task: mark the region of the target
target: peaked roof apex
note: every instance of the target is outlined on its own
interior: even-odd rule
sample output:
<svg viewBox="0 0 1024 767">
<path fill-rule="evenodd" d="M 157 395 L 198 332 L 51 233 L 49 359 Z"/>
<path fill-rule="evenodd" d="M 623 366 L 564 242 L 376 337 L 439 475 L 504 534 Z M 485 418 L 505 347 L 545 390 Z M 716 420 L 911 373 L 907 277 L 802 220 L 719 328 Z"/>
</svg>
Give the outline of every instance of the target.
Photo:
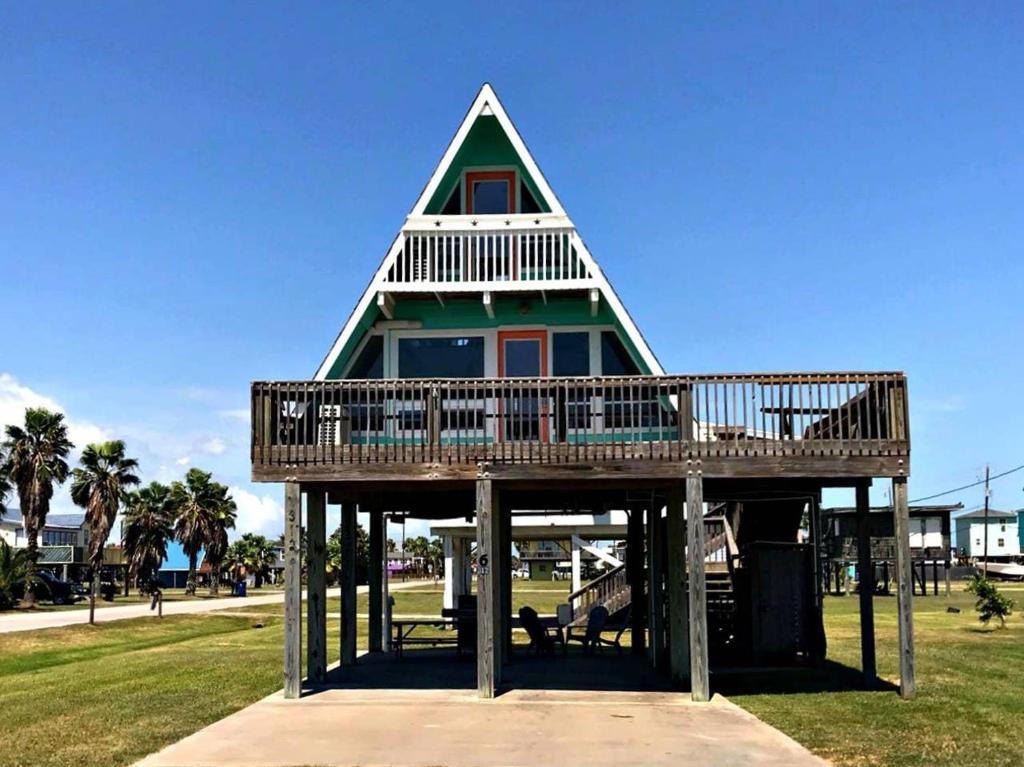
<svg viewBox="0 0 1024 767">
<path fill-rule="evenodd" d="M 423 215 L 428 204 L 456 156 L 477 118 L 481 116 L 492 116 L 496 118 L 522 161 L 528 173 L 534 180 L 541 194 L 548 202 L 552 213 L 565 216 L 565 211 L 543 174 L 489 82 L 484 82 L 473 101 L 431 176 L 413 207 L 410 216 L 418 216 Z"/>
</svg>

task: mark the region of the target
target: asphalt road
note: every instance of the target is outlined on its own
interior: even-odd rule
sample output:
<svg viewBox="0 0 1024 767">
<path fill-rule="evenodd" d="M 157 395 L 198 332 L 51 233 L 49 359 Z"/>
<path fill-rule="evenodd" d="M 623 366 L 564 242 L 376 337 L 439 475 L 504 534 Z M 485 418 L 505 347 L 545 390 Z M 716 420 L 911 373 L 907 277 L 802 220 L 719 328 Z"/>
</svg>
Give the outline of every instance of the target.
<svg viewBox="0 0 1024 767">
<path fill-rule="evenodd" d="M 88 623 L 89 610 L 81 608 L 77 609 L 47 612 L 15 611 L 0 616 L 0 634 L 66 626 Z M 254 595 L 241 598 L 202 599 L 164 602 L 163 611 L 164 616 L 202 613 L 220 610 L 241 609 L 250 606 L 270 605 L 283 602 L 284 592 Z M 157 615 L 155 611 L 150 611 L 148 603 L 98 608 L 95 612 L 97 623 Z M 394 591 L 420 584 L 419 580 L 389 584 L 389 590 Z M 328 591 L 328 597 L 340 597 L 340 590 L 336 588 Z M 366 593 L 368 585 L 358 586 L 358 593 Z"/>
</svg>

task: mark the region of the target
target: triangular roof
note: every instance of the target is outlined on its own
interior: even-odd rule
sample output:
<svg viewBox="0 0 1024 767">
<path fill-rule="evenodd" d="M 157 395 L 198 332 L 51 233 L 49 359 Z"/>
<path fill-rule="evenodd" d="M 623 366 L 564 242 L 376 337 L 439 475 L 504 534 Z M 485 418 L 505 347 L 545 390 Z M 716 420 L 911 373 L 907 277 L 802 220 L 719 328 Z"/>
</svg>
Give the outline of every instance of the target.
<svg viewBox="0 0 1024 767">
<path fill-rule="evenodd" d="M 989 508 L 988 517 L 990 522 L 999 519 L 1016 519 L 1019 513 L 1015 511 L 1003 511 Z M 955 519 L 985 519 L 985 509 L 977 509 L 977 510 L 955 517 Z"/>
<path fill-rule="evenodd" d="M 407 222 L 420 217 L 437 215 L 430 203 L 439 194 L 447 194 L 442 185 L 480 117 L 494 118 L 511 145 L 538 202 L 546 211 L 543 215 L 562 219 L 566 226 L 575 228 L 490 84 L 484 82 L 407 218 Z M 364 333 L 373 320 L 368 318 L 375 307 L 377 293 L 388 289 L 385 280 L 402 247 L 403 238 L 399 232 L 359 301 L 315 374 L 316 380 L 324 380 L 328 377 L 340 355 Z M 652 374 L 664 374 L 661 365 L 581 238 L 577 237 L 574 243 L 580 259 L 587 267 L 595 288 L 606 302 L 640 357 L 640 363 Z"/>
</svg>

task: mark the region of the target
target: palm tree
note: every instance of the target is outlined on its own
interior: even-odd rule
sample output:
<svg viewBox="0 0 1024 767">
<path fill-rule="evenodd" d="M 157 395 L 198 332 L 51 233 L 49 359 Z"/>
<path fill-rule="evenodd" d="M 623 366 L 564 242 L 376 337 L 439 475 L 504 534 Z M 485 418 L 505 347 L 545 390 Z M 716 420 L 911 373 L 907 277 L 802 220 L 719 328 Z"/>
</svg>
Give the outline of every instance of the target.
<svg viewBox="0 0 1024 767">
<path fill-rule="evenodd" d="M 10 609 L 16 603 L 15 590 L 17 585 L 25 583 L 29 580 L 28 571 L 28 553 L 26 549 L 16 549 L 8 544 L 6 540 L 0 537 L 0 610 Z M 30 579 L 34 582 L 38 582 L 38 577 L 33 575 Z"/>
<path fill-rule="evenodd" d="M 174 529 L 175 535 L 189 559 L 189 569 L 186 585 L 186 593 L 195 594 L 197 583 L 196 575 L 199 552 L 207 545 L 212 518 L 217 512 L 217 498 L 215 484 L 211 480 L 212 475 L 197 468 L 190 468 L 186 475 L 184 482 L 176 481 L 171 485 L 171 500 L 176 516 Z"/>
<path fill-rule="evenodd" d="M 90 596 L 90 624 L 94 623 L 95 603 L 102 571 L 104 548 L 122 501 L 129 487 L 137 485 L 140 481 L 135 472 L 138 468 L 138 460 L 125 457 L 125 444 L 120 440 L 87 445 L 83 451 L 80 460 L 81 466 L 72 471 L 71 497 L 73 502 L 84 509 L 89 536 L 89 559 L 92 576 L 92 586 Z"/>
<path fill-rule="evenodd" d="M 6 464 L 5 455 L 3 448 L 3 444 L 0 444 L 0 519 L 2 519 L 6 512 L 5 502 L 10 493 L 12 486 L 6 474 L 3 472 L 2 467 Z"/>
<path fill-rule="evenodd" d="M 151 581 L 166 557 L 168 540 L 173 537 L 174 511 L 170 496 L 170 488 L 153 481 L 150 485 L 128 495 L 125 502 L 125 518 L 124 541 L 125 554 L 129 569 L 129 581 L 147 583 Z"/>
<path fill-rule="evenodd" d="M 245 566 L 246 570 L 254 575 L 255 581 L 254 588 L 260 588 L 269 575 L 271 567 L 277 561 L 277 554 L 273 543 L 261 534 L 245 533 L 235 544 L 238 561 Z"/>
<path fill-rule="evenodd" d="M 222 566 L 229 547 L 227 530 L 235 527 L 237 507 L 226 486 L 216 483 L 212 483 L 214 505 L 213 511 L 208 520 L 206 556 L 206 560 L 210 565 L 210 596 L 216 596 L 219 592 L 219 588 Z"/>
<path fill-rule="evenodd" d="M 34 589 L 38 554 L 38 532 L 45 524 L 55 485 L 61 485 L 67 478 L 69 469 L 65 459 L 74 445 L 69 441 L 63 414 L 51 412 L 42 408 L 27 408 L 24 426 L 8 425 L 3 449 L 7 452 L 0 474 L 17 488 L 27 540 L 28 563 L 26 571 L 26 585 L 23 606 L 30 607 L 35 605 Z"/>
</svg>

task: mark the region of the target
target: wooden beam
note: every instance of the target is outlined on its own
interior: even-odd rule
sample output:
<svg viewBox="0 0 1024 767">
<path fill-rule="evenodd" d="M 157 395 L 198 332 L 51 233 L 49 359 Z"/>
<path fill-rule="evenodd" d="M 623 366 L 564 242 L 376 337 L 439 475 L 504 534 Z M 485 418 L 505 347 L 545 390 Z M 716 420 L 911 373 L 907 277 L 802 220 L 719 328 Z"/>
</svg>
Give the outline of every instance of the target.
<svg viewBox="0 0 1024 767">
<path fill-rule="evenodd" d="M 694 468 L 688 471 L 686 483 L 689 600 L 690 638 L 690 666 L 691 696 L 694 701 L 703 702 L 710 700 L 707 612 L 705 580 L 705 537 L 704 533 L 702 477 L 699 460 Z"/>
<path fill-rule="evenodd" d="M 301 491 L 299 483 L 289 482 L 285 484 L 285 540 L 284 671 L 284 698 L 298 698 L 301 691 L 301 535 Z"/>
<path fill-rule="evenodd" d="M 369 513 L 368 591 L 368 611 L 369 615 L 368 634 L 368 651 L 373 652 L 382 651 L 383 615 L 383 563 L 385 555 L 384 514 L 379 508 L 370 508 Z"/>
<path fill-rule="evenodd" d="M 689 612 L 687 598 L 685 497 L 682 483 L 677 483 L 668 490 L 666 528 L 667 542 L 666 581 L 668 593 L 668 629 L 669 669 L 672 680 L 680 686 L 688 685 L 690 673 L 689 640 Z"/>
<path fill-rule="evenodd" d="M 903 699 L 913 699 L 916 694 L 913 627 L 912 594 L 913 590 L 909 541 L 909 510 L 907 490 L 907 481 L 905 477 L 892 479 L 892 490 L 896 543 L 896 572 L 900 673 L 900 694 Z"/>
<path fill-rule="evenodd" d="M 353 665 L 356 661 L 357 619 L 356 602 L 356 505 L 350 502 L 342 505 L 341 510 L 341 628 L 340 664 L 345 665 Z"/>
<path fill-rule="evenodd" d="M 377 305 L 382 314 L 389 320 L 394 320 L 394 315 L 395 301 L 393 296 L 389 293 L 385 292 L 378 292 L 377 297 Z"/>
<path fill-rule="evenodd" d="M 322 489 L 311 489 L 306 491 L 307 518 L 306 530 L 307 582 L 307 677 L 310 682 L 318 684 L 326 682 L 327 658 L 326 605 L 327 594 L 326 575 L 326 495 Z"/>
<path fill-rule="evenodd" d="M 503 481 L 522 480 L 554 481 L 569 480 L 601 481 L 630 480 L 641 482 L 670 482 L 685 474 L 689 459 L 649 458 L 649 449 L 639 442 L 633 459 L 604 460 L 601 456 L 611 449 L 603 445 L 578 446 L 565 444 L 552 445 L 534 458 L 551 463 L 515 462 L 522 445 L 509 442 L 502 455 L 490 455 L 499 448 L 492 446 L 461 446 L 462 463 L 449 463 L 439 452 L 436 460 L 410 460 L 402 458 L 401 448 L 394 446 L 337 446 L 335 455 L 330 446 L 288 448 L 280 446 L 268 449 L 268 462 L 253 464 L 252 479 L 256 482 L 282 482 L 297 478 L 304 482 L 368 482 L 391 481 L 428 483 L 465 480 L 476 481 L 479 462 L 488 463 L 491 478 Z M 811 455 L 752 455 L 748 456 L 701 456 L 705 479 L 771 479 L 792 478 L 819 480 L 830 486 L 839 486 L 843 479 L 858 481 L 865 476 L 892 477 L 904 470 L 904 458 L 895 456 Z"/>
<path fill-rule="evenodd" d="M 871 557 L 869 485 L 865 482 L 856 487 L 857 542 L 862 665 L 865 686 L 871 688 L 875 686 L 877 674 L 873 605 L 874 585 L 874 564 Z"/>
<path fill-rule="evenodd" d="M 499 536 L 496 491 L 490 479 L 481 479 L 476 481 L 477 513 L 477 677 L 478 695 L 483 698 L 493 698 L 497 691 L 499 669 L 496 667 L 497 645 L 495 613 L 498 606 L 496 580 L 497 545 Z"/>
</svg>

